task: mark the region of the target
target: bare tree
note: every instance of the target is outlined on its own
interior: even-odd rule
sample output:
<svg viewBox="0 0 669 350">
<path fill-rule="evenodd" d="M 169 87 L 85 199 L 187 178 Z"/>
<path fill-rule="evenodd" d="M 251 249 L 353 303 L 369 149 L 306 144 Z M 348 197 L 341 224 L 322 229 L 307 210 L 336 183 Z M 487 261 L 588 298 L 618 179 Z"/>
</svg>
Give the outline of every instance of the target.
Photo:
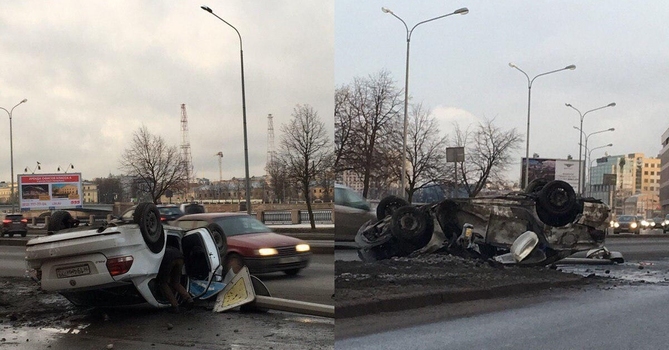
<svg viewBox="0 0 669 350">
<path fill-rule="evenodd" d="M 457 183 L 463 183 L 469 197 L 476 197 L 488 182 L 498 182 L 501 176 L 513 162 L 512 153 L 519 148 L 523 139 L 515 128 L 507 131 L 495 126 L 494 119 L 486 119 L 472 130 L 468 128 L 464 130 L 456 124 L 454 129 L 456 146 L 465 147 L 465 161 L 457 172 L 458 176 Z"/>
<path fill-rule="evenodd" d="M 307 208 L 311 228 L 315 230 L 315 224 L 311 202 L 310 190 L 312 186 L 312 182 L 316 180 L 319 174 L 330 170 L 326 168 L 331 164 L 328 160 L 331 155 L 331 141 L 327 135 L 324 123 L 320 119 L 316 111 L 309 105 L 297 105 L 292 115 L 293 119 L 288 124 L 282 125 L 281 153 L 280 157 L 290 177 L 299 183 Z"/>
<path fill-rule="evenodd" d="M 130 148 L 126 149 L 121 157 L 120 168 L 127 175 L 135 177 L 138 182 L 138 190 L 150 196 L 154 204 L 158 202 L 167 189 L 177 189 L 183 187 L 187 179 L 187 171 L 185 163 L 182 159 L 176 146 L 168 146 L 160 136 L 152 135 L 144 125 L 134 133 Z"/>
<path fill-rule="evenodd" d="M 392 126 L 399 118 L 398 111 L 403 102 L 401 91 L 397 89 L 388 71 L 383 70 L 366 78 L 355 78 L 352 85 L 343 86 L 337 90 L 335 115 L 336 137 L 336 156 L 335 165 L 338 172 L 344 169 L 353 171 L 359 174 L 363 181 L 363 196 L 367 199 L 371 181 L 376 178 L 391 180 L 393 174 L 388 166 L 388 159 L 381 155 L 390 156 L 387 152 L 380 152 L 380 145 L 391 143 L 392 131 Z"/>
<path fill-rule="evenodd" d="M 405 176 L 407 180 L 407 200 L 411 203 L 414 195 L 417 191 L 431 184 L 437 183 L 443 176 L 443 164 L 445 164 L 445 148 L 447 144 L 447 138 L 444 136 L 440 136 L 440 131 L 436 119 L 420 104 L 412 105 L 407 134 L 407 159 L 409 164 L 409 168 Z M 398 136 L 395 139 L 396 149 L 401 149 L 402 145 L 402 136 L 400 132 L 397 132 Z M 394 165 L 395 173 L 399 175 L 402 170 L 401 164 L 395 161 L 390 163 Z"/>
<path fill-rule="evenodd" d="M 266 170 L 269 177 L 269 186 L 274 195 L 277 200 L 282 203 L 286 201 L 286 192 L 288 185 L 288 176 L 287 169 L 283 165 L 283 161 L 279 157 L 281 156 L 275 154 L 273 158 L 267 165 Z"/>
</svg>

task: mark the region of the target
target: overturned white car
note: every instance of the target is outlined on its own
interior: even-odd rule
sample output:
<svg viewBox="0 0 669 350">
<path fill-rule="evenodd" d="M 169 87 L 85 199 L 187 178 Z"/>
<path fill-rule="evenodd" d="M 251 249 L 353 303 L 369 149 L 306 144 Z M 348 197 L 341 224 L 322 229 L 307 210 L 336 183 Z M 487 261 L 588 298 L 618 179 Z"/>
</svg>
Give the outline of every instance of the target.
<svg viewBox="0 0 669 350">
<path fill-rule="evenodd" d="M 182 250 L 185 260 L 185 272 L 181 282 L 195 299 L 209 298 L 222 289 L 212 287 L 222 281 L 223 273 L 220 256 L 224 256 L 225 252 L 219 252 L 211 233 L 206 227 L 187 231 L 177 227 L 163 226 L 156 206 L 151 203 L 140 203 L 135 209 L 132 219 L 106 223 L 99 227 L 75 227 L 79 224 L 65 211 L 53 212 L 49 226 L 49 235 L 29 240 L 26 246 L 26 261 L 30 274 L 40 283 L 43 290 L 59 292 L 75 305 L 106 307 L 147 303 L 156 307 L 169 307 L 169 302 L 162 295 L 155 280 L 167 244 Z"/>
<path fill-rule="evenodd" d="M 448 199 L 435 203 L 418 207 L 409 205 L 403 199 L 391 196 L 382 200 L 377 208 L 377 220 L 368 222 L 360 228 L 356 237 L 360 258 L 365 262 L 407 255 L 419 249 L 441 249 L 455 255 L 496 260 L 503 263 L 548 264 L 565 258 L 579 251 L 590 251 L 589 256 L 622 262 L 622 255 L 604 249 L 609 207 L 597 199 L 577 197 L 573 189 L 567 182 L 558 181 L 535 181 L 523 192 L 516 192 L 494 197 Z M 425 247 L 431 242 L 431 247 Z"/>
</svg>

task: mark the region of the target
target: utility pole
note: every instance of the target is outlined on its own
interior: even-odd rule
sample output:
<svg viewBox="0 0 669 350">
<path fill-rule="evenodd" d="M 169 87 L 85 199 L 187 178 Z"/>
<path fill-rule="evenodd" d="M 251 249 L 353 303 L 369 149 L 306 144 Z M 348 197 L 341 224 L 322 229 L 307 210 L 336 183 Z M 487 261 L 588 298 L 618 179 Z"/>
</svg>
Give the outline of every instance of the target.
<svg viewBox="0 0 669 350">
<path fill-rule="evenodd" d="M 220 151 L 214 155 L 219 157 L 218 161 L 219 169 L 219 177 L 218 194 L 219 200 L 220 198 L 222 182 L 222 161 L 223 155 L 222 151 Z"/>
</svg>

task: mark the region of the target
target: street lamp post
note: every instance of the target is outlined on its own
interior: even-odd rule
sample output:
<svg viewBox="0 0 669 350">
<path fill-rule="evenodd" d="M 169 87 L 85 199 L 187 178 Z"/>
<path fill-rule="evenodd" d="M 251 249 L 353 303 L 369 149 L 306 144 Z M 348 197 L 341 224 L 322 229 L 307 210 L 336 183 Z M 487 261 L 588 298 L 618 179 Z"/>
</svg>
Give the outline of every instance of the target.
<svg viewBox="0 0 669 350">
<path fill-rule="evenodd" d="M 586 134 L 583 130 L 578 128 L 579 127 L 574 126 L 574 130 L 575 129 L 581 132 L 581 139 L 585 139 L 585 144 L 581 143 L 578 144 L 579 148 L 579 154 L 582 147 L 585 151 L 585 153 L 588 153 L 588 139 L 593 135 L 598 134 L 609 131 L 616 131 L 615 127 L 602 130 L 596 131 Z M 582 187 L 585 191 L 585 168 L 582 173 L 580 165 L 578 170 L 579 180 L 579 193 L 583 193 L 580 186 L 581 180 L 581 174 L 583 174 L 583 185 Z M 586 158 L 584 163 L 588 164 L 588 159 Z M 579 165 L 581 162 L 579 158 Z"/>
<path fill-rule="evenodd" d="M 528 104 L 526 140 L 525 174 L 523 181 L 523 187 L 526 187 L 528 185 L 529 173 L 529 150 L 530 128 L 530 114 L 531 90 L 533 82 L 538 77 L 561 71 L 566 70 L 573 70 L 577 67 L 574 65 L 570 65 L 563 68 L 539 74 L 534 77 L 535 78 L 530 79 L 529 75 L 514 64 L 509 62 L 509 66 L 516 69 L 525 75 L 527 79 L 528 85 Z"/>
<path fill-rule="evenodd" d="M 586 147 L 587 154 L 586 163 L 589 159 L 590 160 L 589 164 L 588 162 L 589 168 L 592 168 L 592 164 L 591 155 L 592 151 L 603 148 L 608 147 L 612 147 L 613 145 L 614 144 L 610 143 L 609 144 L 597 147 L 594 148 L 588 151 Z M 592 175 L 590 170 L 589 175 L 589 188 L 588 195 L 592 197 Z M 605 130 L 603 131 L 607 131 L 609 130 Z M 614 129 L 612 128 L 613 129 L 608 129 L 610 130 Z"/>
<path fill-rule="evenodd" d="M 585 144 L 579 144 L 579 148 L 584 148 L 586 155 L 585 164 L 589 164 L 588 161 L 589 157 L 588 144 L 589 137 L 593 135 L 605 132 L 611 131 L 615 131 L 615 128 L 610 128 L 602 130 L 596 131 L 586 135 L 584 131 L 575 126 L 573 126 L 574 129 L 579 130 L 583 139 L 585 139 Z M 586 168 L 583 171 L 583 192 L 579 188 L 579 193 L 583 193 L 585 187 L 585 181 L 586 175 L 585 177 Z M 580 179 L 581 171 L 579 166 L 579 185 L 580 187 Z M 580 159 L 579 162 L 580 164 Z"/>
<path fill-rule="evenodd" d="M 419 22 L 410 29 L 407 25 L 405 21 L 395 14 L 388 8 L 382 7 L 382 12 L 390 14 L 402 22 L 406 30 L 406 55 L 405 78 L 404 114 L 403 129 L 402 159 L 401 168 L 401 196 L 406 199 L 407 195 L 405 190 L 406 184 L 406 165 L 407 141 L 408 119 L 408 98 L 409 76 L 409 64 L 410 42 L 413 31 L 416 27 L 422 24 L 456 14 L 466 15 L 469 11 L 467 8 L 460 8 L 451 13 L 443 15 Z"/>
<path fill-rule="evenodd" d="M 208 12 L 235 30 L 239 38 L 240 48 L 241 76 L 242 101 L 243 115 L 244 150 L 245 164 L 245 173 L 246 179 L 245 183 L 246 191 L 246 203 L 247 213 L 250 215 L 252 211 L 250 198 L 251 194 L 249 170 L 248 150 L 247 131 L 246 110 L 245 95 L 244 72 L 242 38 L 238 30 L 232 25 L 214 13 L 213 13 L 212 9 L 206 6 L 201 6 L 202 9 Z"/>
<path fill-rule="evenodd" d="M 616 103 L 610 103 L 610 104 L 586 111 L 585 113 L 581 113 L 578 109 L 574 107 L 569 103 L 565 103 L 565 106 L 569 107 L 575 110 L 579 113 L 580 117 L 580 125 L 579 130 L 581 131 L 580 135 L 579 144 L 579 175 L 578 179 L 579 189 L 579 193 L 583 193 L 584 184 L 581 183 L 581 179 L 584 183 L 584 178 L 581 177 L 582 173 L 581 159 L 582 151 L 582 141 L 583 131 L 582 132 L 584 116 L 593 111 L 599 110 L 604 108 L 616 106 Z M 587 138 L 585 144 L 587 147 Z"/>
<path fill-rule="evenodd" d="M 11 179 L 11 197 L 10 199 L 12 203 L 12 212 L 15 211 L 14 180 L 13 154 L 13 146 L 12 123 L 12 113 L 14 109 L 19 105 L 23 103 L 27 102 L 27 99 L 23 99 L 22 101 L 17 104 L 8 111 L 5 108 L 1 107 L 0 108 L 1 109 L 8 113 L 9 117 L 10 141 L 10 157 Z"/>
</svg>

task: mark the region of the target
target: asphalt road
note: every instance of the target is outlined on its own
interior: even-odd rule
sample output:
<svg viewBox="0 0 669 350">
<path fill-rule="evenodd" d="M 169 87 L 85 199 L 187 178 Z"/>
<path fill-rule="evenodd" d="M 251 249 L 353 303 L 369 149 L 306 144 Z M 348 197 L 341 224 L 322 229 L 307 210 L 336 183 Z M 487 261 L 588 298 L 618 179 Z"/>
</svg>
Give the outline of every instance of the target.
<svg viewBox="0 0 669 350">
<path fill-rule="evenodd" d="M 666 331 L 666 325 L 669 320 L 669 289 L 664 285 L 619 286 L 611 290 L 572 290 L 519 297 L 470 302 L 455 305 L 451 304 L 415 310 L 364 317 L 337 323 L 335 348 L 346 349 L 545 349 L 549 350 L 576 349 L 666 349 L 669 336 Z M 360 335 L 360 330 L 371 331 L 364 335 Z"/>
</svg>

